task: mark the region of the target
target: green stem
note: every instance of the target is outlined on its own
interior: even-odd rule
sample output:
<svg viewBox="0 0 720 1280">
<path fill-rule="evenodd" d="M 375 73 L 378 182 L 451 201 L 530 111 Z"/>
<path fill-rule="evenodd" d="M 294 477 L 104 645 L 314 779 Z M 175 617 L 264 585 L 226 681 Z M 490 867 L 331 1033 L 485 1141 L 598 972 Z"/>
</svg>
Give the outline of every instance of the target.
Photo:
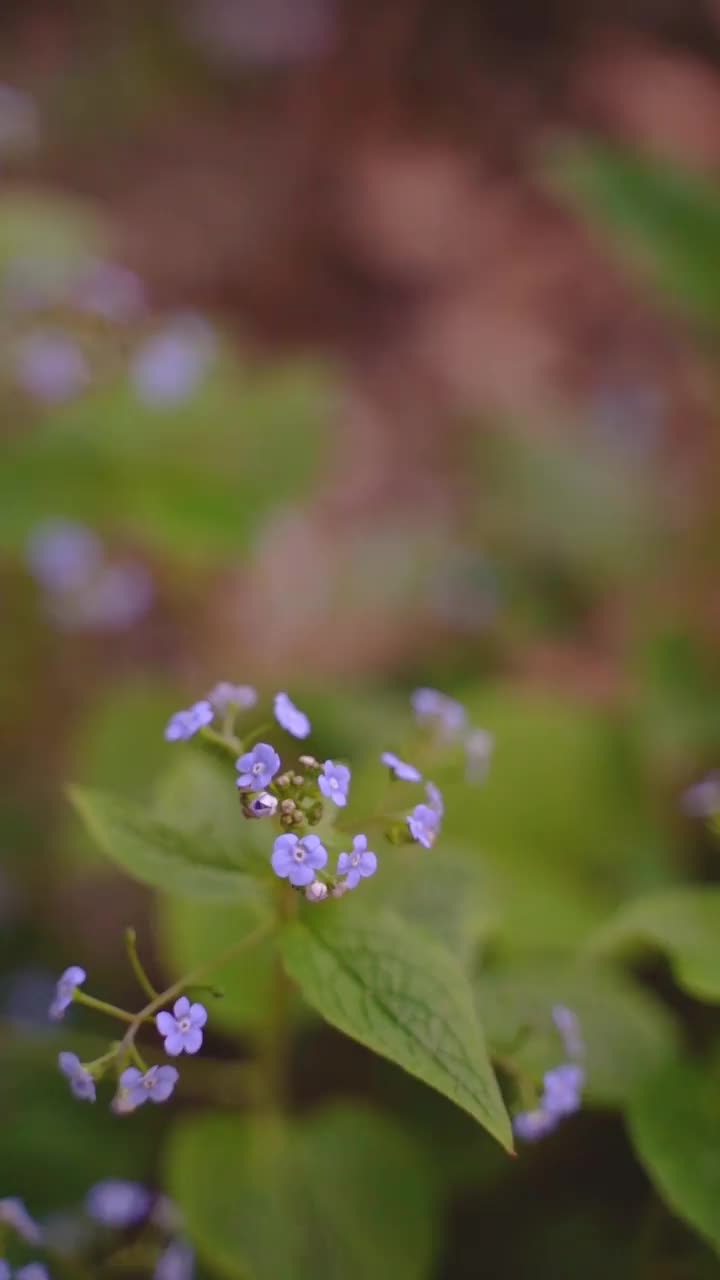
<svg viewBox="0 0 720 1280">
<path fill-rule="evenodd" d="M 281 1111 L 286 1103 L 290 1044 L 289 1031 L 289 1017 L 291 988 L 278 950 L 274 955 L 271 982 L 269 1020 L 261 1052 L 261 1070 L 268 1100 L 273 1108 Z M 277 885 L 276 914 L 278 927 L 289 920 L 297 909 L 297 895 L 286 882 L 282 881 Z"/>
<path fill-rule="evenodd" d="M 150 999 L 154 999 L 158 994 L 147 976 L 137 953 L 137 936 L 134 928 L 130 925 L 125 932 L 126 948 L 131 966 L 141 988 Z"/>
<path fill-rule="evenodd" d="M 233 735 L 225 736 L 208 726 L 204 726 L 200 731 L 200 736 L 206 741 L 222 749 L 234 758 L 241 754 L 243 749 L 243 744 L 238 738 Z"/>
<path fill-rule="evenodd" d="M 141 1021 L 145 1020 L 142 1015 L 134 1015 L 125 1010 L 104 1001 L 98 999 L 77 988 L 74 992 L 74 1002 L 78 1003 L 114 1018 L 132 1024 L 139 1016 Z"/>
<path fill-rule="evenodd" d="M 267 722 L 260 725 L 244 737 L 244 749 L 246 750 L 261 737 L 260 736 L 272 727 L 271 723 Z"/>
</svg>

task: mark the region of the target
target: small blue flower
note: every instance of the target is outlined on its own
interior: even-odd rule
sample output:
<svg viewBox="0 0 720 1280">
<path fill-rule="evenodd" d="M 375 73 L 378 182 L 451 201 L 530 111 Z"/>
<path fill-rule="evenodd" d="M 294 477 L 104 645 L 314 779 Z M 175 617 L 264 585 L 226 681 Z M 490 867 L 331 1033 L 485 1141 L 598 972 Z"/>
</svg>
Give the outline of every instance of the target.
<svg viewBox="0 0 720 1280">
<path fill-rule="evenodd" d="M 350 770 L 346 765 L 340 764 L 328 760 L 324 763 L 322 772 L 318 777 L 318 785 L 322 793 L 340 807 L 347 805 L 349 784 L 351 775 Z"/>
<path fill-rule="evenodd" d="M 556 1117 L 566 1116 L 579 1109 L 581 1102 L 580 1096 L 584 1081 L 584 1072 L 577 1064 L 563 1064 L 545 1073 L 543 1078 L 544 1088 L 540 1103 L 542 1109 Z"/>
<path fill-rule="evenodd" d="M 345 876 L 345 884 L 348 889 L 354 889 L 358 885 L 360 878 L 366 878 L 372 876 L 377 868 L 377 858 L 374 852 L 367 850 L 367 838 L 363 833 L 353 837 L 353 849 L 351 853 L 341 852 L 338 857 L 337 868 L 337 874 Z"/>
<path fill-rule="evenodd" d="M 581 1059 L 584 1055 L 585 1049 L 578 1019 L 574 1012 L 565 1006 L 561 1005 L 555 1005 L 552 1011 L 553 1022 L 562 1039 L 564 1048 L 569 1058 Z"/>
<path fill-rule="evenodd" d="M 531 1111 L 517 1113 L 513 1119 L 513 1130 L 517 1137 L 525 1141 L 535 1141 L 545 1136 L 555 1128 L 559 1117 L 539 1107 Z"/>
<path fill-rule="evenodd" d="M 418 770 L 412 765 L 401 760 L 398 756 L 391 752 L 386 751 L 381 754 L 380 758 L 381 762 L 390 768 L 397 779 L 413 782 L 417 782 L 421 781 L 422 776 Z"/>
<path fill-rule="evenodd" d="M 15 379 L 25 392 L 48 405 L 60 403 L 69 399 L 83 389 L 90 379 L 90 371 L 85 355 L 75 341 L 60 332 L 45 331 L 33 333 L 21 341 L 17 347 L 15 367 Z"/>
<path fill-rule="evenodd" d="M 61 1072 L 68 1078 L 73 1095 L 81 1100 L 87 1100 L 92 1102 L 96 1101 L 96 1088 L 94 1079 L 81 1063 L 77 1055 L 67 1051 L 62 1051 L 58 1057 L 58 1062 Z"/>
<path fill-rule="evenodd" d="M 183 996 L 176 1001 L 172 1014 L 164 1010 L 156 1016 L 156 1026 L 164 1041 L 165 1052 L 172 1056 L 176 1056 L 184 1051 L 190 1054 L 198 1053 L 203 1041 L 203 1029 L 207 1020 L 207 1011 L 201 1003 L 191 1004 L 187 997 Z"/>
<path fill-rule="evenodd" d="M 278 802 L 277 798 L 268 792 L 262 791 L 257 794 L 249 797 L 244 806 L 244 813 L 248 816 L 255 818 L 260 818 L 273 816 L 277 810 L 278 806 Z"/>
<path fill-rule="evenodd" d="M 88 1215 L 97 1221 L 112 1228 L 121 1230 L 137 1224 L 147 1216 L 153 1200 L 152 1193 L 140 1183 L 121 1179 L 108 1178 L 96 1183 L 88 1192 L 85 1198 L 85 1209 Z"/>
<path fill-rule="evenodd" d="M 0 1258 L 0 1280 L 11 1280 L 11 1272 L 8 1263 L 4 1260 Z"/>
<path fill-rule="evenodd" d="M 192 1280 L 194 1272 L 194 1254 L 190 1245 L 185 1241 L 177 1239 L 171 1242 L 160 1256 L 156 1264 L 153 1274 L 153 1280 Z"/>
<path fill-rule="evenodd" d="M 442 795 L 439 789 L 433 782 L 429 781 L 426 785 L 425 791 L 426 791 L 427 802 L 430 808 L 441 818 L 444 813 L 444 804 Z"/>
<path fill-rule="evenodd" d="M 15 1273 L 15 1280 L 49 1280 L 49 1274 L 46 1268 L 42 1263 L 34 1262 L 26 1265 L 18 1269 Z"/>
<path fill-rule="evenodd" d="M 437 690 L 423 687 L 415 690 L 411 696 L 411 704 L 420 723 L 434 723 L 446 737 L 454 737 L 463 730 L 467 719 L 465 709 L 460 703 Z"/>
<path fill-rule="evenodd" d="M 425 804 L 418 804 L 407 817 L 407 824 L 412 838 L 428 849 L 432 847 L 438 833 L 440 821 L 440 816 L 436 810 Z"/>
<path fill-rule="evenodd" d="M 46 520 L 35 526 L 28 539 L 25 550 L 25 558 L 29 569 L 36 581 L 48 591 L 64 593 L 76 591 L 83 587 L 99 570 L 103 556 L 102 544 L 96 534 L 84 525 L 62 518 Z"/>
<path fill-rule="evenodd" d="M 75 988 L 83 984 L 86 980 L 86 971 L 79 966 L 74 965 L 67 968 L 60 977 L 56 985 L 56 995 L 49 1008 L 49 1017 L 53 1020 L 60 1020 L 73 1001 Z"/>
<path fill-rule="evenodd" d="M 271 858 L 271 864 L 275 874 L 281 878 L 287 878 L 291 884 L 297 887 L 309 885 L 315 878 L 314 872 L 325 866 L 328 857 L 327 852 L 317 836 L 309 835 L 300 839 L 295 835 L 288 833 L 278 837 L 275 841 Z"/>
<path fill-rule="evenodd" d="M 682 807 L 688 816 L 696 818 L 711 818 L 720 813 L 720 770 L 713 770 L 703 778 L 686 789 L 682 797 Z"/>
<path fill-rule="evenodd" d="M 0 1224 L 8 1226 L 24 1241 L 31 1244 L 41 1243 L 42 1235 L 41 1229 L 28 1213 L 22 1200 L 16 1197 L 0 1198 Z"/>
<path fill-rule="evenodd" d="M 186 740 L 190 738 L 203 727 L 210 724 L 213 718 L 213 710 L 208 700 L 200 700 L 187 709 L 175 713 L 169 720 L 164 733 L 165 739 L 169 741 Z"/>
<path fill-rule="evenodd" d="M 144 1073 L 136 1067 L 127 1067 L 120 1076 L 119 1083 L 123 1098 L 121 1110 L 134 1110 L 150 1100 L 156 1103 L 165 1102 L 172 1094 L 180 1074 L 174 1067 L 167 1065 L 154 1065 Z"/>
<path fill-rule="evenodd" d="M 236 781 L 237 787 L 244 790 L 259 791 L 263 790 L 268 786 L 280 767 L 280 757 L 271 745 L 266 743 L 258 743 L 252 750 L 245 753 L 237 759 L 236 764 L 239 775 Z"/>
<path fill-rule="evenodd" d="M 214 354 L 216 341 L 212 328 L 203 317 L 192 315 L 178 315 L 160 332 L 147 339 L 132 358 L 130 372 L 131 381 L 137 397 L 152 408 L 159 408 L 179 404 L 191 395 L 204 377 Z"/>
<path fill-rule="evenodd" d="M 224 681 L 217 683 L 207 696 L 208 700 L 216 712 L 221 714 L 231 708 L 238 711 L 247 710 L 256 704 L 258 698 L 257 691 L 249 685 L 237 685 Z"/>
<path fill-rule="evenodd" d="M 274 715 L 280 726 L 292 735 L 298 738 L 306 738 L 310 732 L 311 726 L 308 717 L 296 707 L 285 692 L 280 692 L 275 695 L 274 704 Z"/>
</svg>

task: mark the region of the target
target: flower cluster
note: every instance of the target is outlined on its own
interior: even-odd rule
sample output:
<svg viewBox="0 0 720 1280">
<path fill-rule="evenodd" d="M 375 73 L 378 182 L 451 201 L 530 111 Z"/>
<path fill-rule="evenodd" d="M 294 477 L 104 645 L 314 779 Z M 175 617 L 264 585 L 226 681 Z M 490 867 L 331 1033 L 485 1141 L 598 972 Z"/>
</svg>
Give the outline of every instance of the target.
<svg viewBox="0 0 720 1280">
<path fill-rule="evenodd" d="M 119 631 L 128 628 L 147 612 L 153 600 L 153 585 L 146 567 L 137 560 L 112 560 L 107 557 L 101 539 L 90 529 L 74 520 L 54 519 L 38 524 L 30 535 L 25 550 L 27 567 L 44 593 L 44 604 L 48 616 L 55 625 L 66 630 L 85 630 L 106 629 Z"/>
<path fill-rule="evenodd" d="M 581 1064 L 584 1054 L 584 1046 L 577 1017 L 567 1006 L 558 1005 L 553 1008 L 553 1021 L 560 1035 L 566 1055 L 571 1060 L 549 1070 L 543 1075 L 543 1089 L 536 1107 L 517 1113 L 513 1120 L 513 1128 L 516 1135 L 524 1141 L 535 1141 L 552 1131 L 562 1119 L 579 1109 L 586 1074 Z"/>
<path fill-rule="evenodd" d="M 0 1228 L 9 1228 L 22 1242 L 36 1246 L 43 1244 L 43 1232 L 40 1226 L 29 1214 L 22 1200 L 15 1197 L 0 1199 Z M 10 1280 L 14 1274 L 15 1280 L 49 1280 L 48 1273 L 44 1265 L 38 1262 L 32 1262 L 12 1272 L 7 1262 L 0 1258 L 0 1280 Z"/>
</svg>

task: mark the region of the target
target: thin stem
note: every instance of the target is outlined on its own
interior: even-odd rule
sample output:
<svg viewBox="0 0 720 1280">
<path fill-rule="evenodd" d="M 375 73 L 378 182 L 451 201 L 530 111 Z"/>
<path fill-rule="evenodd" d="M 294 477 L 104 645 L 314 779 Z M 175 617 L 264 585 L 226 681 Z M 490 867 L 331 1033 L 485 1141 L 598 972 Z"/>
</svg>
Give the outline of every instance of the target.
<svg viewBox="0 0 720 1280">
<path fill-rule="evenodd" d="M 125 939 L 128 956 L 131 966 L 141 988 L 150 999 L 154 999 L 158 994 L 152 985 L 144 970 L 137 951 L 137 936 L 134 928 L 130 925 L 125 932 Z"/>
<path fill-rule="evenodd" d="M 258 740 L 262 734 L 272 727 L 271 723 L 267 722 L 260 725 L 244 737 L 244 748 L 247 749 L 252 744 Z"/>
<path fill-rule="evenodd" d="M 270 995 L 270 1004 L 267 1031 L 262 1048 L 261 1067 L 269 1101 L 274 1108 L 281 1109 L 286 1099 L 289 1050 L 289 1013 L 291 988 L 279 952 L 276 951 L 273 961 Z M 281 881 L 277 887 L 277 921 L 280 926 L 292 917 L 297 908 L 297 896 L 287 883 Z"/>
<path fill-rule="evenodd" d="M 204 726 L 200 731 L 200 736 L 206 741 L 222 749 L 229 754 L 235 757 L 242 753 L 243 744 L 238 738 L 233 735 L 225 736 L 208 726 Z"/>
<path fill-rule="evenodd" d="M 106 1002 L 93 997 L 87 993 L 76 988 L 74 994 L 74 1002 L 93 1009 L 124 1022 L 132 1024 L 138 1016 L 141 1020 L 145 1020 L 142 1015 L 134 1015 L 125 1010 Z"/>
</svg>

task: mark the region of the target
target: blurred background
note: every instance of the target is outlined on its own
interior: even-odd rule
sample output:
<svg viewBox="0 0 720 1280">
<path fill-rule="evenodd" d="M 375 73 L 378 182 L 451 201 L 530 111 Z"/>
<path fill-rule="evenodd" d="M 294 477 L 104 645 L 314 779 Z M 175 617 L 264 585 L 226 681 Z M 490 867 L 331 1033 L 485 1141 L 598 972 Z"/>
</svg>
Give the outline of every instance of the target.
<svg viewBox="0 0 720 1280">
<path fill-rule="evenodd" d="M 125 1176 L 162 1187 L 166 1113 L 131 1124 L 72 1101 L 53 1064 L 69 1035 L 45 1019 L 57 972 L 81 962 L 109 1000 L 133 1001 L 121 933 L 133 921 L 154 974 L 169 975 L 223 926 L 217 909 L 154 896 L 98 860 L 63 793 L 69 779 L 141 797 L 167 762 L 164 720 L 222 679 L 288 689 L 315 719 L 317 754 L 376 753 L 416 684 L 436 685 L 461 699 L 497 743 L 489 779 L 448 809 L 448 839 L 483 851 L 488 972 L 511 959 L 528 973 L 575 947 L 624 900 L 678 881 L 718 879 L 717 847 L 682 795 L 720 759 L 720 548 L 717 344 L 720 297 L 720 6 L 713 0 L 596 0 L 505 4 L 495 0 L 167 0 L 134 6 L 117 0 L 5 0 L 0 17 L 0 633 L 2 790 L 0 796 L 0 1195 L 23 1195 L 31 1211 L 63 1223 L 98 1177 Z M 681 1026 L 692 1044 L 716 1047 L 720 1023 L 709 1007 L 689 1009 L 659 962 L 640 991 L 610 993 L 597 1016 L 624 1018 L 595 1107 L 511 1165 L 457 1111 L 344 1040 L 308 1025 L 297 1041 L 296 1104 L 356 1095 L 393 1111 L 429 1162 L 440 1203 L 431 1269 L 437 1280 L 633 1277 L 720 1277 L 715 1255 L 658 1201 L 615 1110 L 640 1051 L 662 1058 Z M 232 1057 L 262 1010 L 262 979 L 222 1004 L 216 1055 Z M 94 1045 L 97 1022 L 76 1017 L 74 1034 Z"/>
</svg>

